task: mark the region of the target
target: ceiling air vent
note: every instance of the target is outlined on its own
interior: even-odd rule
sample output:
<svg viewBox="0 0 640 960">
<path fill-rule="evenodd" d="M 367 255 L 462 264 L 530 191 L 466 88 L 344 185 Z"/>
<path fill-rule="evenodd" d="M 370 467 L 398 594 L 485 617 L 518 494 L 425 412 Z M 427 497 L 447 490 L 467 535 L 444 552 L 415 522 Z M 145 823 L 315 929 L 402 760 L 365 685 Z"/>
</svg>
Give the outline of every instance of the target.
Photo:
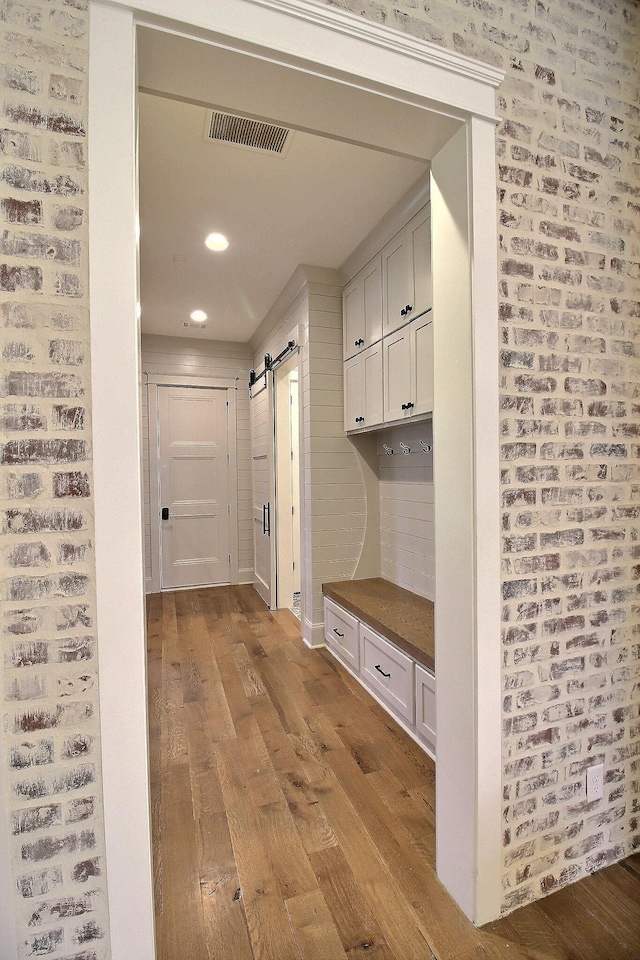
<svg viewBox="0 0 640 960">
<path fill-rule="evenodd" d="M 278 154 L 283 154 L 291 131 L 286 128 L 271 124 L 213 110 L 208 127 L 208 139 Z"/>
</svg>

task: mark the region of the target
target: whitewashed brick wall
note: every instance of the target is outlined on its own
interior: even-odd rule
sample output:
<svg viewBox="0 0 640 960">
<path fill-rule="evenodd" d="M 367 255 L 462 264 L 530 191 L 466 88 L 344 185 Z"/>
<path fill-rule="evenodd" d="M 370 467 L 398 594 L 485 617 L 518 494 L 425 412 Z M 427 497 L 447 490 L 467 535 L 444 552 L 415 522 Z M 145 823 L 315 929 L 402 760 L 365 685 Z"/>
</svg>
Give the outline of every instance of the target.
<svg viewBox="0 0 640 960">
<path fill-rule="evenodd" d="M 94 629 L 94 587 L 86 200 L 87 3 L 83 0 L 0 0 L 0 351 L 0 460 L 2 616 L 0 635 L 2 682 L 2 762 L 8 790 L 12 862 L 0 868 L 12 870 L 19 956 L 103 960 L 110 955 L 102 815 L 96 641 Z M 0 931 L 0 955 L 7 944 Z"/>
<path fill-rule="evenodd" d="M 503 514 L 504 912 L 535 899 L 640 848 L 640 9 L 636 0 L 401 0 L 397 4 L 331 0 L 331 4 L 506 69 L 506 79 L 497 95 L 496 112 L 504 119 L 497 131 L 500 308 Z M 602 801 L 586 803 L 585 768 L 601 759 L 605 765 L 605 795 Z"/>
</svg>

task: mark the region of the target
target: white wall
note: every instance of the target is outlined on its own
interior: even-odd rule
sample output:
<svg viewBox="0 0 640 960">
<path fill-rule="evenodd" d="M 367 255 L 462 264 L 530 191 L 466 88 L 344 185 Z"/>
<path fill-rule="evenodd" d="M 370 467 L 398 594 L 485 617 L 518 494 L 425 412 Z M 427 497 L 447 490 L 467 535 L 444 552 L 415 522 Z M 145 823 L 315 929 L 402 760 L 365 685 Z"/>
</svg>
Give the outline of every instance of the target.
<svg viewBox="0 0 640 960">
<path fill-rule="evenodd" d="M 435 533 L 433 467 L 433 453 L 425 454 L 419 440 L 432 445 L 432 420 L 427 420 L 390 428 L 378 433 L 378 464 L 380 511 L 380 542 L 381 576 L 430 600 L 435 601 Z M 383 443 L 394 452 L 391 456 L 383 449 Z M 401 444 L 409 448 L 412 453 L 404 454 Z"/>
<path fill-rule="evenodd" d="M 237 379 L 236 423 L 237 431 L 238 537 L 239 582 L 251 582 L 253 575 L 253 561 L 250 440 L 248 382 L 253 359 L 249 344 L 144 335 L 141 339 L 142 391 L 141 405 L 144 508 L 145 580 L 147 593 L 152 589 L 152 562 L 151 549 L 149 417 L 146 378 L 143 374 L 151 374 L 175 377 L 175 382 L 188 384 L 190 379 L 196 377 Z"/>
</svg>

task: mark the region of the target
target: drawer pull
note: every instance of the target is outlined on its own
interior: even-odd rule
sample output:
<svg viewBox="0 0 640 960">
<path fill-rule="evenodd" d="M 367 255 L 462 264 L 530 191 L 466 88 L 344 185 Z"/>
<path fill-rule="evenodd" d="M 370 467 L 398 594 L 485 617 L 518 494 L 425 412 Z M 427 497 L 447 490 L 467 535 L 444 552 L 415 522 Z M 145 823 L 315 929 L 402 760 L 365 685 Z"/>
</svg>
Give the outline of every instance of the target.
<svg viewBox="0 0 640 960">
<path fill-rule="evenodd" d="M 333 628 L 333 632 L 339 637 L 342 638 L 344 637 L 344 633 L 339 632 L 337 629 L 338 628 Z"/>
<path fill-rule="evenodd" d="M 386 678 L 390 678 L 392 674 L 388 673 L 385 673 L 382 669 L 380 665 L 375 665 L 375 669 L 380 673 Z"/>
</svg>

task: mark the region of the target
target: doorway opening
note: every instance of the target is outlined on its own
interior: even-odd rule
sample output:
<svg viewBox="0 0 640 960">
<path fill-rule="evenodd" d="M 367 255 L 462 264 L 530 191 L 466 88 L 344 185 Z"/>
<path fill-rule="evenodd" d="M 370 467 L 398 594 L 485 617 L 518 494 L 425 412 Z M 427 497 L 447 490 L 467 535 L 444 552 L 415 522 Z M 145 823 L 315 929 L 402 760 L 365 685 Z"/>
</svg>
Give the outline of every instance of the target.
<svg viewBox="0 0 640 960">
<path fill-rule="evenodd" d="M 275 496 L 275 521 L 276 607 L 290 608 L 300 620 L 301 610 L 301 538 L 300 515 L 300 434 L 299 411 L 299 381 L 298 358 L 297 354 L 274 370 L 274 388 Z"/>
<path fill-rule="evenodd" d="M 193 0 L 187 13 L 181 0 L 147 0 L 148 19 L 174 17 L 174 29 L 206 38 L 207 42 L 299 69 L 301 75 L 335 84 L 341 98 L 370 98 L 399 116 L 407 105 L 424 117 L 447 113 L 465 128 L 455 148 L 465 177 L 466 192 L 446 178 L 445 155 L 441 156 L 440 216 L 450 210 L 451 235 L 469 238 L 473 270 L 465 258 L 454 265 L 467 284 L 444 284 L 443 260 L 434 264 L 434 312 L 455 320 L 455 352 L 465 389 L 453 377 L 436 380 L 436 402 L 445 415 L 440 428 L 451 428 L 450 442 L 442 446 L 438 469 L 446 471 L 447 498 L 456 506 L 456 524 L 440 556 L 438 595 L 441 642 L 447 646 L 447 663 L 440 657 L 438 725 L 459 747 L 442 746 L 438 792 L 438 873 L 469 915 L 481 923 L 495 916 L 500 904 L 500 762 L 499 565 L 496 242 L 494 93 L 501 72 L 403 35 L 331 8 L 288 0 L 288 4 L 217 3 Z M 92 383 L 96 532 L 96 581 L 98 633 L 110 641 L 100 645 L 104 817 L 109 865 L 110 911 L 114 956 L 152 956 L 152 918 L 148 825 L 142 549 L 139 445 L 138 330 L 136 323 L 135 85 L 134 4 L 119 0 L 111 4 L 91 3 L 89 148 L 91 244 Z M 435 338 L 436 369 L 446 351 L 445 338 Z M 352 127 L 367 111 L 343 109 Z M 425 157 L 424 120 L 413 126 Z M 385 125 L 396 136 L 396 123 Z M 449 806 L 451 817 L 439 816 Z M 134 481 L 122 484 L 123 473 Z"/>
</svg>

